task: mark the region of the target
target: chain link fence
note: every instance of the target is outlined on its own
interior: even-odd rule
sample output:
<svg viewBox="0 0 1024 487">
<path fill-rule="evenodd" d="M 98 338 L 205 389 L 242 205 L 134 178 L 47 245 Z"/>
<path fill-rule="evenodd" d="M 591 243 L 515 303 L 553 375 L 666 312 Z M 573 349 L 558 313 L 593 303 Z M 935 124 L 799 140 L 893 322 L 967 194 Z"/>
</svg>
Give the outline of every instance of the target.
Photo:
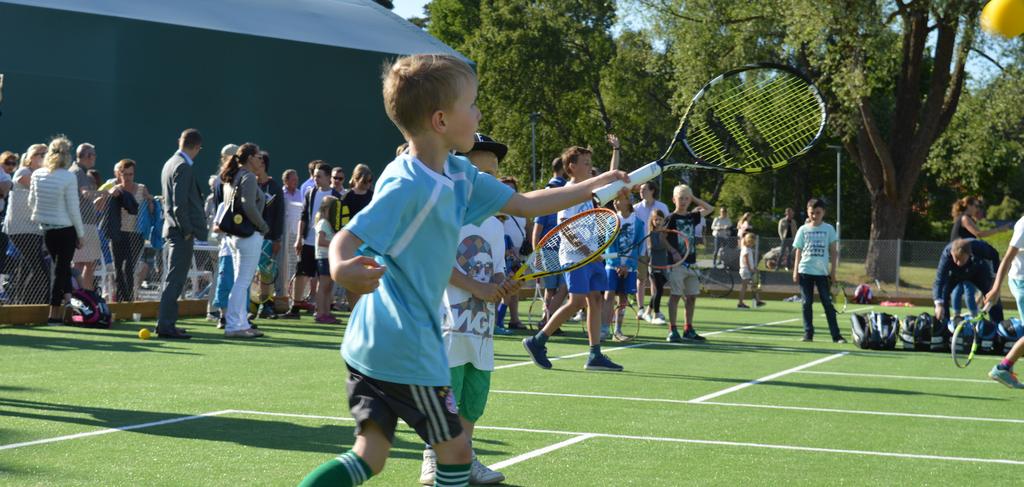
<svg viewBox="0 0 1024 487">
<path fill-rule="evenodd" d="M 842 239 L 839 245 L 839 260 L 838 279 L 845 284 L 854 286 L 861 283 L 869 284 L 886 296 L 901 297 L 928 296 L 942 250 L 949 243 L 942 241 L 885 240 L 875 241 L 873 249 L 871 241 L 858 239 Z M 775 286 L 779 290 L 792 288 L 791 267 L 793 259 L 792 239 L 783 240 L 777 237 L 759 236 L 755 240 L 755 252 L 758 268 L 761 272 L 762 285 Z M 724 268 L 738 273 L 740 252 L 739 238 L 734 236 L 720 237 L 706 235 L 697 239 L 695 249 L 699 266 L 705 268 Z M 877 279 L 868 272 L 867 260 L 872 250 L 876 253 L 879 265 L 889 272 L 887 278 Z"/>
</svg>

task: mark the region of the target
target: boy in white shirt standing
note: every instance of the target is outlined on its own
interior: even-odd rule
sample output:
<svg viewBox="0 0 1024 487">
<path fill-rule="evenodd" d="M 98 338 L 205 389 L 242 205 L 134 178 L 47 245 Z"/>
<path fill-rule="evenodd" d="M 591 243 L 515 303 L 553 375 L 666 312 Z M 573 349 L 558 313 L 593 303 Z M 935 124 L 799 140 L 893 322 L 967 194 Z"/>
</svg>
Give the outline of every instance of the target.
<svg viewBox="0 0 1024 487">
<path fill-rule="evenodd" d="M 803 319 L 805 332 L 802 342 L 812 342 L 814 333 L 812 304 L 814 291 L 816 287 L 823 306 L 833 342 L 840 344 L 846 343 L 840 332 L 836 319 L 836 312 L 831 300 L 830 285 L 835 280 L 838 261 L 838 236 L 834 227 L 823 221 L 825 214 L 825 204 L 821 199 L 813 198 L 807 202 L 807 213 L 810 221 L 799 228 L 793 243 L 794 252 L 793 282 L 799 284 L 801 290 Z"/>
<path fill-rule="evenodd" d="M 444 297 L 442 313 L 442 331 L 448 357 L 454 395 L 461 424 L 471 442 L 475 424 L 484 412 L 489 393 L 490 379 L 494 366 L 495 303 L 503 298 L 505 289 L 500 286 L 505 279 L 505 235 L 503 222 L 492 215 L 479 225 L 464 225 L 460 232 L 456 260 Z M 478 132 L 472 150 L 465 155 L 482 172 L 496 177 L 499 162 L 507 153 L 507 147 Z M 469 480 L 471 484 L 496 484 L 505 480 L 504 474 L 485 467 L 473 452 Z M 420 482 L 425 485 L 434 485 L 436 471 L 436 455 L 428 445 L 424 451 Z"/>
</svg>

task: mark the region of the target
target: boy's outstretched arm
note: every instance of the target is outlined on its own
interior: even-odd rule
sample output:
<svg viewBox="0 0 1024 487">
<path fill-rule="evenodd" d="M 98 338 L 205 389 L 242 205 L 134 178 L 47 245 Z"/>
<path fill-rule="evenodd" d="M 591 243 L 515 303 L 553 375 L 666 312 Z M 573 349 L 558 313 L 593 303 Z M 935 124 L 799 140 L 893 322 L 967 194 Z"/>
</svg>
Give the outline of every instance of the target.
<svg viewBox="0 0 1024 487">
<path fill-rule="evenodd" d="M 590 200 L 594 190 L 614 181 L 630 182 L 628 176 L 624 171 L 609 171 L 578 184 L 574 184 L 559 188 L 549 188 L 538 190 L 523 194 L 513 194 L 500 212 L 518 216 L 532 217 L 554 213 L 574 205 Z M 628 185 L 619 192 L 628 195 L 629 191 Z"/>
<path fill-rule="evenodd" d="M 387 267 L 379 265 L 373 258 L 365 256 L 355 256 L 356 252 L 363 243 L 361 239 L 346 229 L 342 229 L 331 241 L 329 252 L 330 269 L 333 281 L 355 295 L 355 300 L 361 295 L 370 293 L 379 286 L 379 281 Z"/>
</svg>

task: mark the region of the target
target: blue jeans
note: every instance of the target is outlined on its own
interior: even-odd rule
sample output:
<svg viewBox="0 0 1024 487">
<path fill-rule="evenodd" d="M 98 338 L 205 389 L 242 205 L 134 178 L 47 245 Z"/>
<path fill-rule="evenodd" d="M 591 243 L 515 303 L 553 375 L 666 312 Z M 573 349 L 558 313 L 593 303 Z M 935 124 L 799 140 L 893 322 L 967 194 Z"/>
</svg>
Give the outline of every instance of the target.
<svg viewBox="0 0 1024 487">
<path fill-rule="evenodd" d="M 836 317 L 836 313 L 830 293 L 828 276 L 811 275 L 800 273 L 799 278 L 799 285 L 801 290 L 802 308 L 805 335 L 814 336 L 812 303 L 814 290 L 816 288 L 823 305 L 830 332 L 833 340 L 840 338 L 841 334 Z"/>
<path fill-rule="evenodd" d="M 234 275 L 233 260 L 231 255 L 219 256 L 218 265 L 218 273 L 216 285 L 215 297 L 212 304 L 214 308 L 223 309 L 227 309 L 229 296 L 234 280 Z"/>
<path fill-rule="evenodd" d="M 968 308 L 972 316 L 977 316 L 979 311 L 975 297 L 977 288 L 971 282 L 965 281 L 953 288 L 951 297 L 952 305 L 953 315 L 960 315 L 962 308 L 962 299 L 966 298 Z"/>
</svg>

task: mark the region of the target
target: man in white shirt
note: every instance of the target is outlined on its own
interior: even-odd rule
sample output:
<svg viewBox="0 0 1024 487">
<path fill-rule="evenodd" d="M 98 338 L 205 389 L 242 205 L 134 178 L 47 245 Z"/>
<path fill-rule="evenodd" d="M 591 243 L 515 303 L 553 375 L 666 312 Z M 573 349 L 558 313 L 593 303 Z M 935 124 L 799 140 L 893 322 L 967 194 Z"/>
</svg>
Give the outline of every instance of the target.
<svg viewBox="0 0 1024 487">
<path fill-rule="evenodd" d="M 652 211 L 656 209 L 662 211 L 663 217 L 667 217 L 670 212 L 666 204 L 658 200 L 658 185 L 653 181 L 648 181 L 641 186 L 641 201 L 634 205 L 634 212 L 639 224 L 644 230 L 643 234 L 646 235 L 649 229 L 649 222 Z M 636 293 L 637 305 L 640 310 L 639 318 L 649 322 L 656 318 L 653 313 L 648 313 L 644 303 L 646 286 L 649 278 L 649 257 L 647 246 L 643 245 L 641 249 L 640 263 L 638 267 Z"/>
<path fill-rule="evenodd" d="M 721 206 L 719 216 L 714 219 L 712 223 L 712 235 L 714 239 L 713 265 L 717 264 L 717 260 L 719 257 L 719 251 L 726 242 L 726 239 L 730 237 L 730 230 L 732 223 L 728 216 L 727 208 Z"/>
</svg>

